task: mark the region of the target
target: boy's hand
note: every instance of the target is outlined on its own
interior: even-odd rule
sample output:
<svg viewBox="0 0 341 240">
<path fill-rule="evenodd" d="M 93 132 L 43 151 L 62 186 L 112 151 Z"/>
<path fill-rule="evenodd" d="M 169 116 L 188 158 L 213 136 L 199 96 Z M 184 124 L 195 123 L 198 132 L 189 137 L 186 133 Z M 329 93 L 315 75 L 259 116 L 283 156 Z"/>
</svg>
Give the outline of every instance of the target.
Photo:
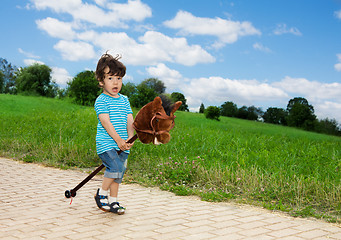
<svg viewBox="0 0 341 240">
<path fill-rule="evenodd" d="M 127 144 L 121 137 L 121 139 L 117 141 L 117 144 L 119 148 L 123 151 L 127 150 L 127 148 L 126 144 Z"/>
<path fill-rule="evenodd" d="M 131 149 L 131 147 L 135 144 L 133 143 L 126 143 L 127 147 L 127 150 Z"/>
<path fill-rule="evenodd" d="M 118 147 L 123 151 L 131 149 L 131 147 L 132 147 L 134 143 L 128 143 L 126 142 L 122 139 L 120 139 L 117 143 Z"/>
</svg>

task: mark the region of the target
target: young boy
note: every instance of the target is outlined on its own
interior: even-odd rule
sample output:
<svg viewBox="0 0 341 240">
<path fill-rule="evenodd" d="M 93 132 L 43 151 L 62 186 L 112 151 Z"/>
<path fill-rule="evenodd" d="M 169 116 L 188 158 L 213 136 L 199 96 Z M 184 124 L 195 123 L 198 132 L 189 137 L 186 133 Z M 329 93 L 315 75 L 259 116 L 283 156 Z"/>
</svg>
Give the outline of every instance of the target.
<svg viewBox="0 0 341 240">
<path fill-rule="evenodd" d="M 97 206 L 102 210 L 124 215 L 125 209 L 118 203 L 118 189 L 126 169 L 129 150 L 133 146 L 125 141 L 134 135 L 133 122 L 133 116 L 129 101 L 127 97 L 119 93 L 122 86 L 122 79 L 126 71 L 126 67 L 119 61 L 119 57 L 114 57 L 106 53 L 99 59 L 96 70 L 96 77 L 99 83 L 99 86 L 103 89 L 103 93 L 97 97 L 95 104 L 95 109 L 98 119 L 96 142 L 97 153 L 106 168 L 102 185 L 97 191 L 95 198 Z M 123 151 L 118 155 L 119 150 Z M 107 192 L 110 192 L 109 197 Z"/>
</svg>

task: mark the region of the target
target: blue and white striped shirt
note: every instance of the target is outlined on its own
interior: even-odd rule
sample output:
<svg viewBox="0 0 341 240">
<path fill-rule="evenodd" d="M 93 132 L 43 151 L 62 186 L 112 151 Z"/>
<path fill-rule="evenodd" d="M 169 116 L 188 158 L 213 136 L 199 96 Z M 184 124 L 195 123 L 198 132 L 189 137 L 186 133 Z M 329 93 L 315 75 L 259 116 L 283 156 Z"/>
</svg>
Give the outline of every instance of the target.
<svg viewBox="0 0 341 240">
<path fill-rule="evenodd" d="M 102 125 L 98 117 L 100 113 L 101 114 L 109 114 L 110 120 L 119 136 L 126 141 L 128 139 L 127 124 L 127 115 L 133 113 L 127 96 L 120 94 L 118 98 L 115 98 L 103 93 L 98 96 L 95 102 L 95 109 L 98 120 L 96 140 L 97 155 L 113 149 L 120 150 L 117 144 L 114 139 L 110 136 Z M 127 149 L 126 153 L 130 153 Z"/>
</svg>

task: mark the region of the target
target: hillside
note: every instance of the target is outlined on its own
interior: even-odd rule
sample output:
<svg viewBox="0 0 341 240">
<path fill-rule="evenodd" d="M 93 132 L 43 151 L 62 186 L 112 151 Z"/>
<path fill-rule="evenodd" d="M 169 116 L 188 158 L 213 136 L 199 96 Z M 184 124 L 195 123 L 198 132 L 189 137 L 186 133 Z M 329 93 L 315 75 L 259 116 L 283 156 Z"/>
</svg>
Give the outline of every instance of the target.
<svg viewBox="0 0 341 240">
<path fill-rule="evenodd" d="M 277 209 L 295 215 L 324 218 L 330 221 L 340 221 L 341 209 L 341 186 L 340 182 L 341 152 L 341 138 L 308 132 L 286 127 L 225 117 L 220 117 L 221 121 L 208 120 L 202 114 L 183 112 L 176 112 L 175 128 L 171 132 L 172 138 L 169 144 L 159 146 L 144 145 L 137 141 L 129 158 L 128 171 L 124 182 L 138 182 L 142 184 L 155 185 L 182 195 L 195 194 L 208 201 L 235 201 L 260 205 L 270 209 Z M 97 167 L 100 163 L 95 151 L 95 137 L 97 120 L 93 108 L 75 105 L 62 100 L 8 95 L 0 95 L 0 155 L 14 158 L 29 162 L 40 162 L 47 165 L 64 168 L 76 167 L 81 168 Z"/>
</svg>

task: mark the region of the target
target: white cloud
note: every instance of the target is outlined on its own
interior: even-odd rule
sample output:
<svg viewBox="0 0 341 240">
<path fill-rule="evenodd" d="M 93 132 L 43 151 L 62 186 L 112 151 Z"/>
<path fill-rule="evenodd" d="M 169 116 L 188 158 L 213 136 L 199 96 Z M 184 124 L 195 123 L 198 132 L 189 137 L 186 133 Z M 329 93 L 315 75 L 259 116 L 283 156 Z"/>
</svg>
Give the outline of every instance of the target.
<svg viewBox="0 0 341 240">
<path fill-rule="evenodd" d="M 215 58 L 211 55 L 199 45 L 190 45 L 184 37 L 173 38 L 156 31 L 147 31 L 136 40 L 127 35 L 125 32 L 98 32 L 91 30 L 81 32 L 81 29 L 86 29 L 103 26 L 118 27 L 125 27 L 126 21 L 141 21 L 148 17 L 152 14 L 150 7 L 139 0 L 129 0 L 125 3 L 110 2 L 103 0 L 98 0 L 93 4 L 86 3 L 76 0 L 69 1 L 61 0 L 59 5 L 55 1 L 39 0 L 31 0 L 35 8 L 39 10 L 51 9 L 56 12 L 72 14 L 73 22 L 65 22 L 50 17 L 36 21 L 38 28 L 47 33 L 49 36 L 62 39 L 53 47 L 62 54 L 63 59 L 74 61 L 91 59 L 96 57 L 95 51 L 103 52 L 110 50 L 115 53 L 119 53 L 123 55 L 127 64 L 138 65 L 155 65 L 161 62 L 167 62 L 178 63 L 187 66 L 191 66 L 201 63 L 210 63 L 215 62 Z M 90 23 L 95 25 L 85 25 Z M 147 28 L 151 28 L 150 24 Z"/>
<path fill-rule="evenodd" d="M 66 13 L 72 16 L 74 21 L 80 21 L 102 27 L 106 26 L 111 27 L 123 27 L 128 28 L 126 21 L 135 21 L 139 22 L 152 15 L 150 7 L 139 0 L 128 0 L 128 2 L 123 4 L 117 3 L 110 3 L 104 0 L 99 0 L 95 1 L 95 4 L 84 3 L 80 0 L 60 0 L 56 1 L 44 0 L 31 0 L 35 8 L 39 10 L 43 10 L 50 9 L 58 13 Z"/>
<path fill-rule="evenodd" d="M 29 58 L 41 59 L 39 58 L 41 57 L 33 54 L 34 53 L 27 52 L 20 48 L 18 48 L 18 52 Z"/>
<path fill-rule="evenodd" d="M 215 58 L 198 45 L 188 45 L 186 38 L 172 38 L 158 32 L 152 31 L 148 31 L 142 36 L 138 38 L 139 42 L 136 41 L 123 32 L 116 32 L 118 33 L 111 32 L 97 33 L 94 31 L 89 31 L 78 35 L 78 38 L 84 41 L 92 42 L 95 45 L 100 48 L 102 53 L 109 49 L 114 54 L 119 53 L 123 56 L 127 64 L 138 65 L 155 65 L 161 62 L 173 62 L 188 66 L 192 66 L 199 63 L 210 63 L 215 61 Z"/>
<path fill-rule="evenodd" d="M 337 11 L 334 12 L 336 18 L 341 19 L 341 10 Z"/>
<path fill-rule="evenodd" d="M 310 81 L 304 78 L 294 78 L 286 76 L 284 79 L 279 82 L 272 84 L 274 86 L 280 88 L 284 90 L 292 95 L 301 95 L 306 97 L 312 101 L 327 100 L 333 99 L 337 99 L 341 102 L 341 84 L 336 82 L 332 83 L 323 83 L 315 81 Z"/>
<path fill-rule="evenodd" d="M 36 60 L 37 59 L 24 59 L 24 63 L 27 67 L 28 66 L 35 64 L 42 64 L 40 65 L 46 64 L 44 62 Z"/>
<path fill-rule="evenodd" d="M 74 9 L 78 9 L 83 3 L 82 4 L 82 0 L 60 0 L 56 1 L 44 0 L 31 0 L 32 3 L 35 8 L 39 10 L 43 10 L 50 9 L 58 13 L 66 12 L 70 12 L 74 10 Z"/>
<path fill-rule="evenodd" d="M 172 38 L 165 35 L 159 32 L 151 31 L 147 31 L 149 32 L 144 33 L 146 34 L 138 39 L 143 42 L 145 47 L 151 50 L 155 49 L 159 52 L 166 55 L 172 59 L 171 61 L 187 66 L 191 66 L 195 65 L 199 63 L 210 63 L 215 61 L 214 57 L 212 56 L 198 45 L 188 45 L 186 38 Z"/>
<path fill-rule="evenodd" d="M 262 33 L 260 31 L 252 26 L 252 23 L 246 21 L 242 22 L 228 20 L 216 17 L 217 18 L 205 18 L 193 16 L 191 13 L 184 11 L 179 11 L 173 19 L 168 21 L 164 21 L 164 25 L 170 28 L 179 29 L 181 34 L 200 35 L 208 35 L 217 37 L 219 40 L 212 45 L 217 48 L 222 47 L 228 43 L 230 44 L 236 42 L 240 37 L 250 35 L 259 35 Z"/>
<path fill-rule="evenodd" d="M 318 114 L 318 118 L 321 119 L 327 118 L 331 119 L 335 118 L 340 125 L 341 121 L 341 102 L 334 102 L 328 101 L 324 101 L 322 102 L 317 104 L 316 107 L 314 104 L 315 113 Z"/>
<path fill-rule="evenodd" d="M 334 67 L 336 70 L 337 71 L 341 71 L 341 63 L 338 63 L 334 65 Z"/>
<path fill-rule="evenodd" d="M 105 7 L 107 3 L 107 0 L 95 0 L 95 3 L 100 6 L 103 7 Z"/>
<path fill-rule="evenodd" d="M 275 35 L 289 34 L 287 33 L 292 34 L 297 36 L 301 36 L 303 34 L 295 27 L 288 28 L 286 24 L 278 24 L 276 28 L 273 32 Z"/>
<path fill-rule="evenodd" d="M 309 80 L 302 78 L 293 78 L 287 76 L 278 82 L 270 83 L 262 82 L 255 80 L 245 80 L 231 79 L 219 77 L 213 77 L 194 79 L 187 79 L 188 83 L 183 81 L 179 85 L 180 91 L 186 96 L 187 102 L 191 111 L 197 111 L 202 102 L 207 106 L 211 105 L 218 106 L 227 101 L 231 101 L 235 103 L 240 107 L 244 105 L 248 106 L 253 105 L 261 107 L 265 110 L 270 107 L 285 107 L 289 100 L 295 97 L 303 97 L 307 99 L 309 103 L 314 106 L 315 112 L 319 119 L 326 118 L 334 118 L 341 123 L 341 83 L 323 83 Z M 284 106 L 279 106 L 280 104 Z"/>
<path fill-rule="evenodd" d="M 337 54 L 338 61 L 339 62 L 335 64 L 334 67 L 336 71 L 341 71 L 341 54 Z"/>
<path fill-rule="evenodd" d="M 112 12 L 111 14 L 116 15 L 119 19 L 124 20 L 133 20 L 137 22 L 143 21 L 144 19 L 152 16 L 152 11 L 150 7 L 147 4 L 143 3 L 139 0 L 127 0 L 129 1 L 125 4 L 117 3 L 110 3 L 106 6 L 113 11 Z"/>
<path fill-rule="evenodd" d="M 267 47 L 266 47 L 260 43 L 255 43 L 254 45 L 253 43 L 253 48 L 260 51 L 269 53 L 273 52 Z"/>
<path fill-rule="evenodd" d="M 323 83 L 315 81 L 310 81 L 304 78 L 293 78 L 288 76 L 279 82 L 272 84 L 272 85 L 281 89 L 286 92 L 292 97 L 296 97 L 298 96 L 306 98 L 310 104 L 314 106 L 315 112 L 316 115 L 321 118 L 325 117 L 334 118 L 338 119 L 339 123 L 341 120 L 341 84 L 336 82 L 332 83 Z"/>
<path fill-rule="evenodd" d="M 239 104 L 250 105 L 258 101 L 269 101 L 277 99 L 285 99 L 289 97 L 284 91 L 271 85 L 254 80 L 240 80 L 217 77 L 210 77 L 208 78 L 191 79 L 189 84 L 181 86 L 181 88 L 188 101 L 189 107 L 198 107 L 203 102 L 211 104 L 215 104 L 219 103 L 221 104 L 226 101 L 232 101 Z"/>
<path fill-rule="evenodd" d="M 60 87 L 65 88 L 67 86 L 67 82 L 71 80 L 72 78 L 69 74 L 67 70 L 63 68 L 56 67 L 52 67 L 52 71 L 51 76 L 53 81 L 54 80 Z"/>
<path fill-rule="evenodd" d="M 71 41 L 61 40 L 53 47 L 60 52 L 61 52 L 63 59 L 65 59 L 71 61 L 76 61 L 94 59 L 96 56 L 93 46 L 91 44 L 84 42 L 77 42 Z"/>
<path fill-rule="evenodd" d="M 183 78 L 181 74 L 178 71 L 168 68 L 165 64 L 161 63 L 154 67 L 149 67 L 146 69 L 147 71 L 150 75 L 159 79 L 163 82 L 164 82 L 166 87 L 168 91 L 171 91 L 179 87 L 180 83 L 183 82 Z"/>
<path fill-rule="evenodd" d="M 44 31 L 46 32 L 52 37 L 68 40 L 70 40 L 74 38 L 76 34 L 72 29 L 72 23 L 63 22 L 58 20 L 58 19 L 48 17 L 48 18 L 40 20 L 37 20 L 36 23 L 39 29 Z"/>
</svg>

